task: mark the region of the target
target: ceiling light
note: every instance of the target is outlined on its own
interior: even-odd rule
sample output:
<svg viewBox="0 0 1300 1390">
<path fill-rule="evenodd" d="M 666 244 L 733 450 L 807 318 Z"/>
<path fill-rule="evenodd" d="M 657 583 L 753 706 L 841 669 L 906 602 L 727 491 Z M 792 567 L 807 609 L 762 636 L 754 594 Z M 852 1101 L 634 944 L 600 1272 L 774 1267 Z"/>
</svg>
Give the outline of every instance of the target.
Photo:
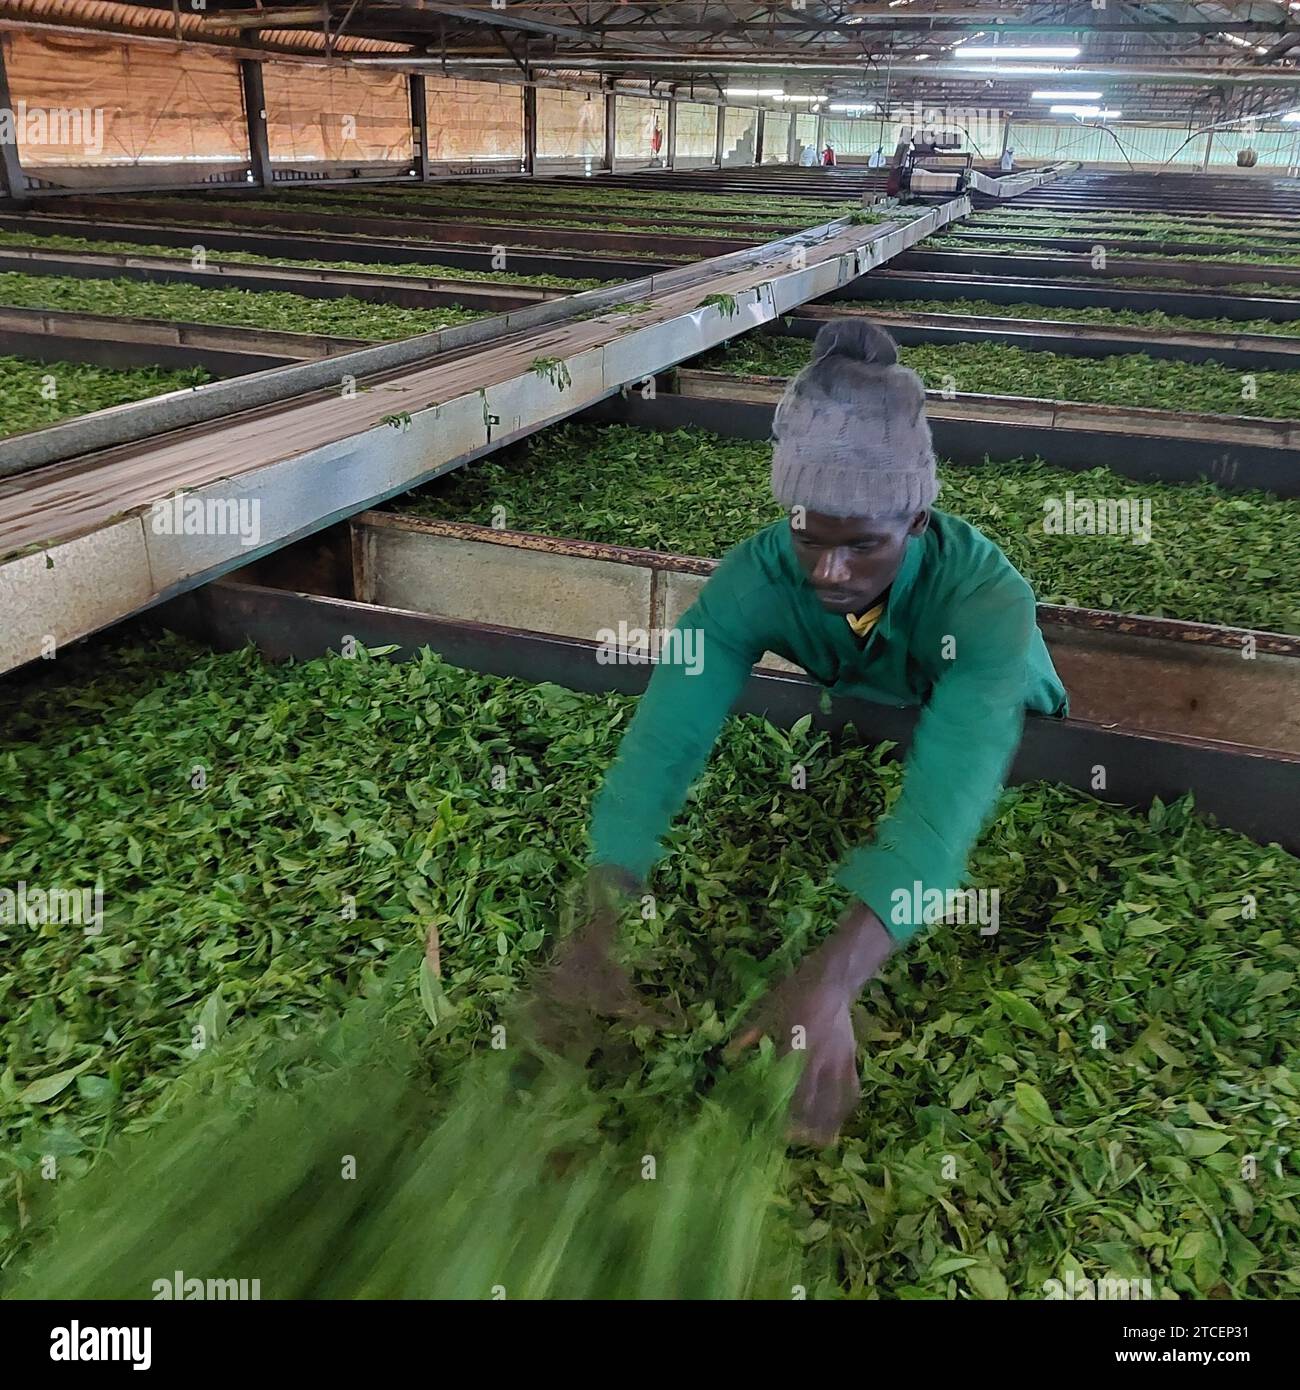
<svg viewBox="0 0 1300 1390">
<path fill-rule="evenodd" d="M 779 99 L 784 96 L 782 89 L 768 89 L 726 88 L 726 97 L 770 97 Z"/>
<path fill-rule="evenodd" d="M 1052 105 L 1049 109 L 1051 114 L 1058 114 L 1076 116 L 1082 118 L 1116 119 L 1121 115 L 1120 111 L 1107 109 L 1097 106 L 1068 104 Z"/>
<path fill-rule="evenodd" d="M 1065 91 L 1039 90 L 1031 93 L 1031 99 L 1036 100 L 1076 101 L 1084 102 L 1100 100 L 1104 94 L 1099 91 Z"/>
<path fill-rule="evenodd" d="M 961 58 L 973 57 L 1016 60 L 1023 59 L 1064 59 L 1077 58 L 1081 52 L 1081 48 L 1077 46 L 1024 46 L 1018 47 L 1007 45 L 967 45 L 960 54 Z"/>
</svg>

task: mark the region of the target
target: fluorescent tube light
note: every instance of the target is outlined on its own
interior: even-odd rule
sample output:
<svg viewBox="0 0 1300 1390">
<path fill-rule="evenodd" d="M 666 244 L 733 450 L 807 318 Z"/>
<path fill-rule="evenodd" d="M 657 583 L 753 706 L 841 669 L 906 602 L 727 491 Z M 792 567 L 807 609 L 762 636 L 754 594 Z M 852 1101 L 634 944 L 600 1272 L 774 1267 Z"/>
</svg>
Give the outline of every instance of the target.
<svg viewBox="0 0 1300 1390">
<path fill-rule="evenodd" d="M 1055 46 L 965 45 L 959 55 L 963 59 L 973 57 L 1013 60 L 1024 59 L 1068 59 L 1077 58 L 1081 52 L 1081 48 L 1077 46 Z"/>
</svg>

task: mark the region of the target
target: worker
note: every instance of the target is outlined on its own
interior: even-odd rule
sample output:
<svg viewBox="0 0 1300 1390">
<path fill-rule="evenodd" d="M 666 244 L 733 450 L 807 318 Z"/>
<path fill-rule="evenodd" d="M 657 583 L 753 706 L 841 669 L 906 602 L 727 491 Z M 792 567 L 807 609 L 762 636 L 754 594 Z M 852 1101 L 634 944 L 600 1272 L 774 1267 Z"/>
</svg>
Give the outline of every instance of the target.
<svg viewBox="0 0 1300 1390">
<path fill-rule="evenodd" d="M 834 167 L 836 164 L 836 157 L 832 146 L 827 144 L 822 154 L 822 165 L 825 167 Z"/>
<path fill-rule="evenodd" d="M 869 157 L 868 163 L 868 167 L 874 169 L 884 167 L 886 161 L 883 152 L 883 146 L 878 146 L 876 151 Z"/>
<path fill-rule="evenodd" d="M 663 133 L 657 116 L 654 123 L 650 141 L 650 145 L 652 156 L 652 164 L 658 162 L 663 142 Z"/>
<path fill-rule="evenodd" d="M 915 905 L 951 901 L 973 844 L 991 813 L 1020 738 L 1025 708 L 1046 715 L 1064 715 L 1068 700 L 1036 623 L 1035 594 L 996 544 L 966 522 L 933 507 L 939 488 L 922 380 L 897 362 L 896 344 L 884 331 L 863 319 L 843 318 L 822 326 L 809 365 L 789 384 L 775 412 L 770 485 L 786 516 L 732 548 L 678 624 L 703 661 L 660 660 L 593 807 L 586 919 L 562 945 L 542 995 L 567 1018 L 618 1017 L 635 1022 L 656 1021 L 613 953 L 620 901 L 640 892 L 671 824 L 757 661 L 768 651 L 800 665 L 817 683 L 841 695 L 920 709 L 898 797 L 870 843 L 847 854 L 834 878 L 854 899 L 833 930 L 770 996 L 755 1022 L 732 1041 L 742 1049 L 767 1031 L 784 1050 L 802 1045 L 806 1055 L 792 1104 L 792 1129 L 801 1139 L 828 1144 L 856 1104 L 860 1093 L 851 1011 L 862 989 L 892 955 L 936 915 Z"/>
<path fill-rule="evenodd" d="M 1009 147 L 1004 150 L 1002 155 L 1000 168 L 1002 173 L 1009 173 L 1014 171 L 1014 150 Z"/>
<path fill-rule="evenodd" d="M 801 167 L 816 167 L 817 163 L 817 154 L 815 148 L 811 146 L 805 146 L 801 147 L 800 162 Z"/>
</svg>

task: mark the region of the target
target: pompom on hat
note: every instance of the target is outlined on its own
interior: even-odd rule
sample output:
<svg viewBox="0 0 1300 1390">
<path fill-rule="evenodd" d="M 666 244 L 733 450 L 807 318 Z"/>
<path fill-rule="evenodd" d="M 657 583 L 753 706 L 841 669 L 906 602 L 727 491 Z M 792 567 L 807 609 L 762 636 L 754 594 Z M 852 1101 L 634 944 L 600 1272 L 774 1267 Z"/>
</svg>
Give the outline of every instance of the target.
<svg viewBox="0 0 1300 1390">
<path fill-rule="evenodd" d="M 789 384 L 776 409 L 773 426 L 772 490 L 786 511 L 796 506 L 837 517 L 893 517 L 911 515 L 932 504 L 939 492 L 931 433 L 925 414 L 925 388 L 917 373 L 898 364 L 896 344 L 885 331 L 863 318 L 843 318 L 826 323 L 815 338 L 811 362 Z"/>
</svg>

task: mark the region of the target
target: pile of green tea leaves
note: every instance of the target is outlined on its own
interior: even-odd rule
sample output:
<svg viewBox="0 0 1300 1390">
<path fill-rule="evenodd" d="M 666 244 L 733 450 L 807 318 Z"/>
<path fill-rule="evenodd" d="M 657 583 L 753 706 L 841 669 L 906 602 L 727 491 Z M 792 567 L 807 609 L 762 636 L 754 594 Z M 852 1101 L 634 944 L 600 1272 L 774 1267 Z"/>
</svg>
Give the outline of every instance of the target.
<svg viewBox="0 0 1300 1390">
<path fill-rule="evenodd" d="M 486 271 L 421 262 L 403 263 L 297 259 L 215 248 L 207 257 L 208 266 L 219 266 L 223 263 L 350 271 L 374 275 L 398 275 L 432 279 L 451 279 L 507 285 L 518 284 L 537 287 L 581 290 L 598 287 L 609 282 L 595 279 L 579 279 L 548 275 L 520 275 L 505 271 Z M 89 239 L 69 236 L 0 231 L 0 247 L 19 247 L 44 252 L 62 251 L 159 257 L 191 261 L 195 248 L 136 242 Z"/>
<path fill-rule="evenodd" d="M 416 1040 L 383 1006 L 397 991 L 391 983 L 351 1006 L 313 1047 L 308 1038 L 261 1051 L 250 1084 L 231 1087 L 219 1044 L 208 1072 L 198 1062 L 176 1090 L 187 1091 L 156 1130 L 113 1147 L 88 1178 L 59 1192 L 53 1232 L 11 1294 L 47 1298 L 150 1297 L 163 1271 L 219 1271 L 265 1298 L 788 1298 L 815 1266 L 774 1219 L 787 1172 L 782 1131 L 791 1067 L 772 1068 L 770 1055 L 720 1082 L 694 1113 L 671 1123 L 644 1097 L 629 1109 L 621 1105 L 619 1079 L 525 1046 L 504 1057 L 484 1050 L 445 1091 L 432 1083 Z M 395 958 L 385 976 L 400 987 L 414 952 Z"/>
<path fill-rule="evenodd" d="M 1293 285 L 1253 281 L 1235 282 L 1224 285 L 1208 285 L 1198 282 L 1159 277 L 1088 277 L 1082 282 L 1101 288 L 1113 287 L 1128 288 L 1154 288 L 1189 295 L 1220 296 L 1246 296 L 1254 298 L 1293 299 L 1300 296 L 1300 285 Z M 1066 283 L 1080 283 L 1076 280 Z"/>
<path fill-rule="evenodd" d="M 1208 244 L 1252 246 L 1274 242 L 1300 247 L 1294 228 L 1209 221 L 1203 219 L 1131 214 L 1101 214 L 1093 212 L 1056 216 L 1009 209 L 996 212 L 978 212 L 956 224 L 963 229 L 1028 234 L 1040 233 L 1050 237 L 1089 235 L 1204 242 Z"/>
<path fill-rule="evenodd" d="M 520 224 L 580 227 L 591 230 L 647 231 L 647 224 L 685 235 L 713 234 L 725 236 L 745 227 L 776 237 L 830 220 L 806 209 L 803 216 L 773 215 L 769 209 L 760 214 L 739 211 L 714 215 L 714 222 L 694 210 L 650 205 L 642 207 L 604 207 L 581 200 L 524 203 L 448 203 L 432 195 L 418 196 L 411 190 L 403 197 L 394 197 L 385 192 L 347 191 L 348 201 L 337 201 L 315 193 L 276 193 L 270 205 L 315 208 L 328 213 L 373 216 L 419 217 L 430 222 L 475 220 L 496 225 Z"/>
<path fill-rule="evenodd" d="M 0 416 L 5 434 L 14 434 L 52 424 L 69 417 L 202 384 L 212 379 L 202 368 L 169 369 L 157 368 L 116 369 L 76 363 L 47 363 L 16 357 L 0 357 Z"/>
<path fill-rule="evenodd" d="M 899 346 L 899 361 L 919 372 L 928 389 L 1129 406 L 1188 412 L 1289 419 L 1300 416 L 1300 370 L 1262 370 L 1250 373 L 1254 383 L 1251 398 L 1244 398 L 1243 371 L 1212 362 L 1196 363 L 1151 358 L 1140 352 L 1089 359 L 993 342 Z M 743 374 L 792 376 L 811 360 L 812 340 L 751 332 L 698 359 L 699 367 Z"/>
<path fill-rule="evenodd" d="M 660 215 L 706 221 L 710 218 L 787 219 L 813 225 L 862 210 L 857 202 L 820 197 L 745 197 L 734 195 L 684 193 L 653 189 L 599 188 L 590 180 L 581 185 L 541 184 L 408 186 L 399 184 L 379 186 L 372 189 L 278 190 L 267 198 L 250 200 L 278 205 L 307 199 L 343 209 L 373 201 L 408 203 L 414 208 L 427 204 L 502 211 L 598 211 L 639 217 Z"/>
<path fill-rule="evenodd" d="M 253 207 L 264 213 L 313 211 L 321 213 L 325 218 L 341 216 L 364 216 L 368 218 L 404 220 L 417 217 L 436 231 L 438 221 L 467 222 L 469 211 L 436 213 L 416 202 L 407 210 L 401 201 L 372 194 L 361 204 L 342 204 L 314 194 L 301 192 L 285 196 L 278 194 L 264 200 L 217 198 L 206 199 L 204 205 L 216 207 L 230 206 Z M 586 209 L 554 210 L 540 206 L 490 212 L 475 221 L 485 229 L 495 226 L 541 227 L 650 234 L 657 230 L 669 235 L 698 236 L 703 234 L 697 221 L 682 220 L 668 215 L 660 217 L 655 228 L 647 228 L 644 224 L 614 220 L 618 214 L 602 217 Z M 739 246 L 749 242 L 740 232 L 719 227 L 708 234 L 724 239 L 736 239 Z M 761 231 L 764 224 L 741 218 Z M 799 230 L 795 225 L 782 225 L 781 231 Z"/>
<path fill-rule="evenodd" d="M 1048 1278 L 1149 1278 L 1152 1296 L 1294 1297 L 1300 1166 L 1284 1132 L 1299 1120 L 1295 916 L 1300 906 L 1300 860 L 1203 823 L 1185 802 L 1133 813 L 1045 783 L 1009 790 L 972 859 L 970 883 L 1000 891 L 999 932 L 941 924 L 889 963 L 861 1010 L 864 1101 L 836 1146 L 774 1163 L 765 1139 L 782 1082 L 758 1091 L 720 1061 L 720 1048 L 750 999 L 828 930 L 843 901 L 828 872 L 897 793 L 901 774 L 883 746 L 733 718 L 653 877 L 654 916 L 631 912 L 626 936 L 639 987 L 684 1013 L 682 1031 L 610 1033 L 595 1066 L 563 1088 L 490 1065 L 492 1026 L 507 1023 L 560 923 L 583 854 L 588 806 L 636 703 L 459 672 L 426 653 L 398 666 L 364 652 L 273 669 L 248 652 L 219 656 L 136 633 L 63 654 L 55 667 L 0 684 L 0 795 L 11 810 L 0 846 L 0 882 L 104 883 L 105 920 L 98 936 L 64 924 L 0 926 L 5 1290 L 21 1289 L 25 1271 L 47 1292 L 148 1294 L 156 1278 L 260 1276 L 264 1294 L 329 1292 L 335 1237 L 345 1225 L 359 1252 L 341 1271 L 371 1270 L 364 1293 L 601 1294 L 763 1292 L 794 1277 L 816 1297 L 1042 1298 Z M 442 937 L 442 993 L 415 967 L 431 924 Z M 47 1231 L 48 1183 L 67 1187 L 69 1227 Z M 659 1156 L 659 1179 L 628 1178 L 627 1157 Z M 281 1256 L 256 1234 L 263 1219 L 284 1240 Z M 321 1035 L 322 1017 L 343 1013 L 343 1034 Z M 807 790 L 791 790 L 792 762 L 808 768 Z M 565 1259 L 565 1233 L 596 1262 Z M 372 1002 L 398 1030 L 365 1019 Z M 340 1164 L 359 1157 L 350 1190 Z M 760 1258 L 771 1233 L 787 1244 Z"/>
<path fill-rule="evenodd" d="M 142 282 L 127 278 L 99 279 L 0 272 L 0 304 L 135 318 L 248 327 L 258 329 L 342 336 L 365 340 L 391 340 L 425 333 L 486 317 L 491 311 L 465 309 L 455 305 L 427 309 L 370 303 L 350 296 L 334 299 L 318 299 L 284 291 L 211 288 L 182 283 Z"/>
<path fill-rule="evenodd" d="M 1102 327 L 1134 327 L 1154 330 L 1157 334 L 1188 331 L 1201 333 L 1264 334 L 1279 336 L 1300 336 L 1300 320 L 1280 322 L 1264 319 L 1236 320 L 1212 317 L 1206 318 L 1169 314 L 1159 310 L 1145 311 L 1049 305 L 1022 302 L 1005 304 L 983 299 L 956 298 L 943 300 L 881 300 L 878 306 L 882 313 L 941 314 L 968 317 L 997 317 L 1049 322 L 1077 323 Z M 862 312 L 864 300 L 830 301 L 830 307 Z"/>
<path fill-rule="evenodd" d="M 1145 251 L 1124 249 L 1116 254 L 1123 260 L 1185 260 L 1197 264 L 1205 262 L 1219 263 L 1230 262 L 1261 266 L 1300 266 L 1300 253 L 1257 247 L 1247 250 L 1233 251 L 1219 246 L 1212 250 L 1208 247 L 1203 251 L 1180 248 L 1176 253 L 1155 248 Z M 963 250 L 973 254 L 1005 252 L 1023 255 L 1049 254 L 1065 259 L 1077 254 L 1086 264 L 1087 258 L 1083 253 L 1058 251 L 1043 243 L 982 240 L 973 237 L 951 234 L 926 237 L 918 249 Z"/>
<path fill-rule="evenodd" d="M 1102 469 L 1078 472 L 1033 461 L 987 462 L 977 467 L 940 466 L 940 506 L 968 521 L 997 543 L 1033 586 L 1040 601 L 1290 632 L 1300 632 L 1300 503 L 1257 492 L 1226 492 L 1209 483 L 1182 485 L 1137 482 Z M 628 426 L 566 426 L 544 432 L 463 472 L 396 499 L 392 505 L 405 512 L 490 525 L 497 506 L 511 528 L 715 558 L 782 515 L 770 492 L 770 445 L 691 430 L 655 432 Z M 1151 543 L 1136 546 L 1129 537 L 1049 534 L 1044 531 L 1045 500 L 1063 498 L 1068 490 L 1078 497 L 1151 499 Z"/>
</svg>

